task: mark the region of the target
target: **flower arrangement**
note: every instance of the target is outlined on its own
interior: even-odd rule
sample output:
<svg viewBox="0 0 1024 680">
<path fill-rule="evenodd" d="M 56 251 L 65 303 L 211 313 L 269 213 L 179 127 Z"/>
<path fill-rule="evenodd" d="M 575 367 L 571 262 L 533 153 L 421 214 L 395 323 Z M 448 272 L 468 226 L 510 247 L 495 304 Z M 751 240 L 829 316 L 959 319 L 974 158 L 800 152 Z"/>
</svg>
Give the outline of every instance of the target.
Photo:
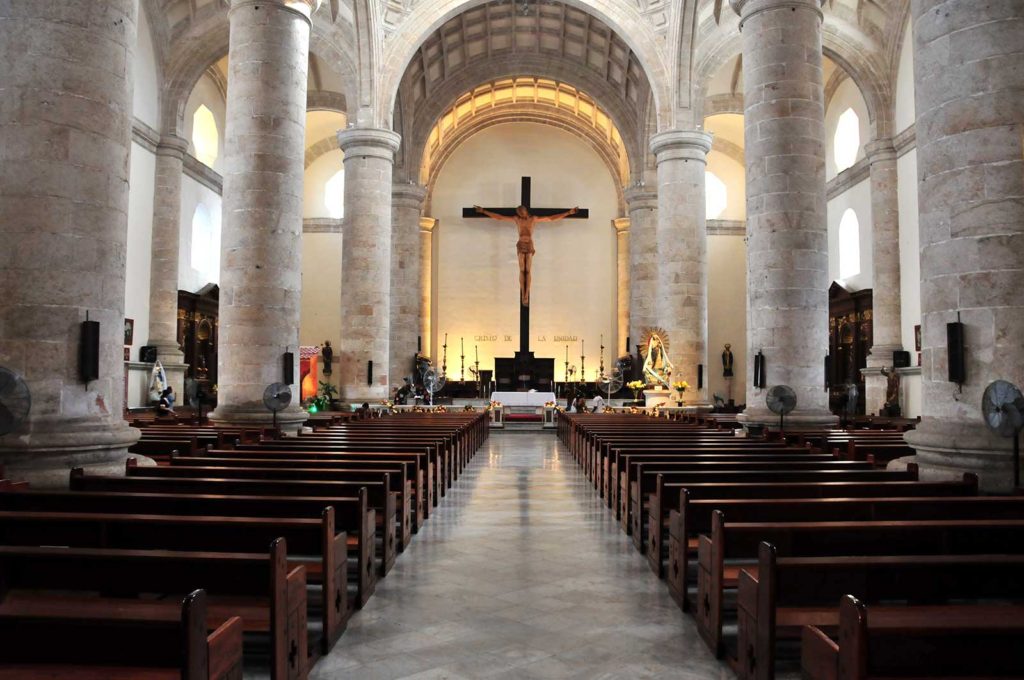
<svg viewBox="0 0 1024 680">
<path fill-rule="evenodd" d="M 626 384 L 626 387 L 632 391 L 634 396 L 634 400 L 639 399 L 639 394 L 641 390 L 645 387 L 645 383 L 640 380 L 634 380 Z"/>
<path fill-rule="evenodd" d="M 489 407 L 491 409 L 498 409 L 502 408 L 502 403 L 499 401 L 491 401 Z"/>
<path fill-rule="evenodd" d="M 557 406 L 556 402 L 552 401 L 548 401 L 544 403 L 545 408 L 551 408 Z"/>
<path fill-rule="evenodd" d="M 683 380 L 672 383 L 672 388 L 676 391 L 681 394 L 685 392 L 689 387 L 689 385 L 686 381 Z"/>
<path fill-rule="evenodd" d="M 463 409 L 463 411 L 468 412 L 473 412 L 475 411 L 474 407 L 470 404 L 466 404 Z"/>
</svg>

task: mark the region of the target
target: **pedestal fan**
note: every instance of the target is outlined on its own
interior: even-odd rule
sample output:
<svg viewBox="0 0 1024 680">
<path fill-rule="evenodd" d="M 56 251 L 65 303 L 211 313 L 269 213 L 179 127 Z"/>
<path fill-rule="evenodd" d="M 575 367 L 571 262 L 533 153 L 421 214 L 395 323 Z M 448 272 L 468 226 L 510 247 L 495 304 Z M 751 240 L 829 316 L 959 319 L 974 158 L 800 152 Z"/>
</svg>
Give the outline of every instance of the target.
<svg viewBox="0 0 1024 680">
<path fill-rule="evenodd" d="M 285 409 L 291 404 L 292 396 L 291 386 L 283 383 L 278 382 L 270 384 L 266 387 L 263 395 L 263 402 L 266 408 L 273 413 L 273 427 L 277 430 L 277 413 Z"/>
<path fill-rule="evenodd" d="M 775 385 L 769 389 L 766 398 L 766 402 L 767 406 L 770 411 L 779 415 L 780 419 L 780 433 L 784 434 L 784 416 L 795 409 L 797 402 L 797 397 L 795 391 L 790 387 L 786 385 Z"/>
<path fill-rule="evenodd" d="M 429 369 L 423 373 L 423 381 L 424 387 L 429 396 L 429 405 L 433 405 L 434 401 L 434 395 L 440 392 L 444 387 L 446 383 L 446 376 L 438 373 L 433 369 Z"/>
<path fill-rule="evenodd" d="M 0 367 L 0 436 L 13 432 L 27 417 L 31 408 L 31 395 L 27 384 L 22 377 L 13 371 L 4 367 Z"/>
<path fill-rule="evenodd" d="M 987 426 L 1001 437 L 1013 439 L 1014 489 L 1020 488 L 1020 434 L 1024 426 L 1024 396 L 1019 388 L 1005 380 L 997 380 L 987 385 L 982 398 L 982 412 Z"/>
<path fill-rule="evenodd" d="M 606 392 L 609 402 L 613 393 L 617 393 L 622 387 L 624 383 L 624 375 L 619 367 L 612 368 L 611 375 L 606 376 L 602 375 L 598 380 L 599 389 Z"/>
</svg>

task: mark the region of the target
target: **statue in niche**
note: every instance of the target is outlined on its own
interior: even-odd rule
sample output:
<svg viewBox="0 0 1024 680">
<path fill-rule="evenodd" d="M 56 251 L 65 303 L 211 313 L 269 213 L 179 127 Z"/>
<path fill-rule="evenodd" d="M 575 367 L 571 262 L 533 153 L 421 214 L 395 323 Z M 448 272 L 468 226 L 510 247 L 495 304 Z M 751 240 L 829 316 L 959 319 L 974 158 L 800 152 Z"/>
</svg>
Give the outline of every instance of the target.
<svg viewBox="0 0 1024 680">
<path fill-rule="evenodd" d="M 513 222 L 517 225 L 519 236 L 516 246 L 519 265 L 519 271 L 521 295 L 521 305 L 529 306 L 532 277 L 532 259 L 535 252 L 533 237 L 533 232 L 536 224 L 542 222 L 552 222 L 561 220 L 578 212 L 578 207 L 549 216 L 532 215 L 526 206 L 520 205 L 516 209 L 516 216 L 506 216 L 486 209 L 479 206 L 474 206 L 476 212 L 495 220 Z"/>
<path fill-rule="evenodd" d="M 660 389 L 671 390 L 671 377 L 674 366 L 668 356 L 668 337 L 666 332 L 659 328 L 652 328 L 645 331 L 645 340 L 641 345 L 641 352 L 644 356 L 644 362 L 642 368 L 643 377 L 648 384 Z"/>
<path fill-rule="evenodd" d="M 722 353 L 723 377 L 730 378 L 734 376 L 733 367 L 734 369 L 734 357 L 731 351 L 731 344 L 726 343 Z"/>
</svg>

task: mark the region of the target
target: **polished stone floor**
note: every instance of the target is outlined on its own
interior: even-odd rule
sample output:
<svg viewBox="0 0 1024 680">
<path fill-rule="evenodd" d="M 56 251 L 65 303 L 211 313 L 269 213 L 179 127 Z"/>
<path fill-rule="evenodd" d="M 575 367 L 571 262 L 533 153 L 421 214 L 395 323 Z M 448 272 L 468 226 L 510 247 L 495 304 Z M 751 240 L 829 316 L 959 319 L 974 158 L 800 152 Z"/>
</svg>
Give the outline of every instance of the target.
<svg viewBox="0 0 1024 680">
<path fill-rule="evenodd" d="M 666 588 L 651 572 L 552 433 L 493 434 L 387 577 L 382 580 L 366 608 L 356 614 L 333 652 L 318 663 L 310 676 L 318 680 L 341 679 L 586 678 L 602 679 L 673 678 L 704 680 L 735 677 L 706 651 L 693 624 L 671 601 Z"/>
</svg>

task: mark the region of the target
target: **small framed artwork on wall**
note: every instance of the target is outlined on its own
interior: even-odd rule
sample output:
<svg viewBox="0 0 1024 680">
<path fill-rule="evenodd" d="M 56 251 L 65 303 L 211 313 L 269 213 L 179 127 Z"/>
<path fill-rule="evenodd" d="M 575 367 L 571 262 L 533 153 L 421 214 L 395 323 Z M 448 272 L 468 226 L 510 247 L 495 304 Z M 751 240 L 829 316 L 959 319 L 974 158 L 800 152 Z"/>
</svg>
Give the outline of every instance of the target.
<svg viewBox="0 0 1024 680">
<path fill-rule="evenodd" d="M 130 355 L 131 349 L 129 346 L 125 346 L 124 349 L 124 361 L 130 361 Z"/>
<path fill-rule="evenodd" d="M 134 328 L 134 320 L 129 318 L 125 318 L 124 323 L 124 345 L 130 346 L 133 344 Z"/>
<path fill-rule="evenodd" d="M 921 329 L 921 325 L 914 325 L 915 348 L 915 352 L 916 351 L 920 352 L 922 347 Z"/>
</svg>

